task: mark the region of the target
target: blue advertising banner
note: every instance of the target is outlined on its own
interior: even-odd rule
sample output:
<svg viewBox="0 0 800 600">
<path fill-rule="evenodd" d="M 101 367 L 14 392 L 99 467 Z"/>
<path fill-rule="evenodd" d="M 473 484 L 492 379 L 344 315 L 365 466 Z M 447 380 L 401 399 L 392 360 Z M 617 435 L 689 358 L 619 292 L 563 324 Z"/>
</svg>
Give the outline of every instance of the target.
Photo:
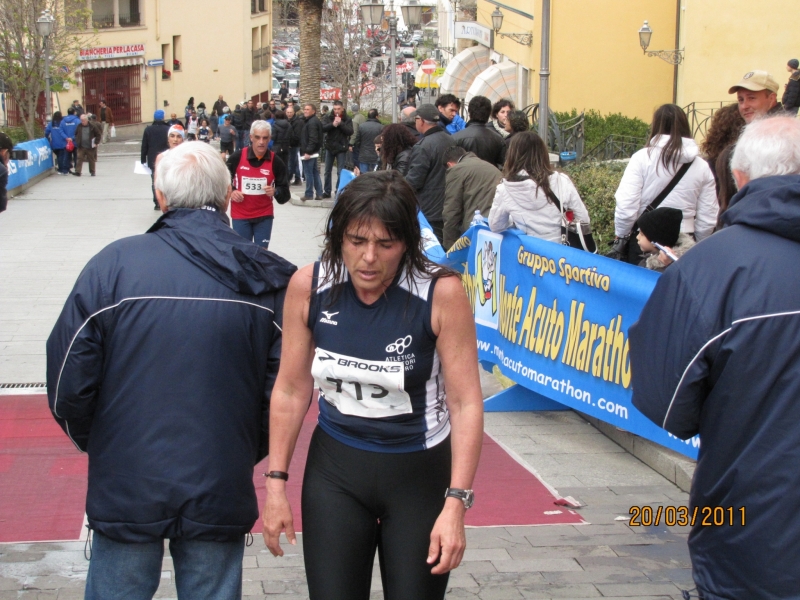
<svg viewBox="0 0 800 600">
<path fill-rule="evenodd" d="M 7 189 L 10 190 L 25 184 L 32 178 L 53 168 L 54 164 L 52 151 L 48 142 L 45 138 L 20 143 L 14 146 L 14 150 L 28 150 L 28 161 L 21 161 L 11 160 L 8 164 L 9 176 Z"/>
<path fill-rule="evenodd" d="M 494 233 L 483 226 L 472 226 L 443 257 L 430 255 L 432 260 L 459 270 L 474 312 L 477 332 L 479 360 L 497 364 L 502 373 L 520 385 L 548 398 L 696 459 L 700 438 L 683 441 L 673 436 L 650 421 L 631 404 L 631 372 L 629 352 L 628 329 L 638 318 L 659 277 L 657 273 L 607 258 L 528 236 L 516 230 Z"/>
</svg>

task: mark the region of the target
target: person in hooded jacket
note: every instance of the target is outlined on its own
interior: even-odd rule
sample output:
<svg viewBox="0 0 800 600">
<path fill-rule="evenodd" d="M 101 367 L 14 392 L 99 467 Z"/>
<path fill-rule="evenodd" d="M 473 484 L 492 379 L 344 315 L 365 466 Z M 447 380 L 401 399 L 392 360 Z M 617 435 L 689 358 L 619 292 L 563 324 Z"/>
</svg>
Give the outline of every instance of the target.
<svg viewBox="0 0 800 600">
<path fill-rule="evenodd" d="M 740 599 L 765 600 L 797 598 L 800 587 L 800 511 L 800 401 L 800 277 L 796 274 L 800 255 L 800 122 L 793 118 L 778 116 L 753 121 L 738 140 L 731 164 L 739 191 L 723 216 L 723 229 L 693 248 L 662 275 L 630 334 L 633 404 L 659 426 L 683 440 L 699 434 L 701 441 L 688 504 L 698 513 L 687 538 L 697 596 L 706 600 Z"/>
<path fill-rule="evenodd" d="M 157 194 L 164 214 L 145 234 L 114 241 L 91 259 L 80 274 L 47 342 L 48 400 L 53 416 L 78 449 L 90 455 L 86 513 L 93 536 L 85 596 L 89 600 L 152 598 L 160 583 L 165 539 L 169 540 L 178 598 L 241 598 L 244 542 L 259 516 L 253 477 L 254 465 L 268 454 L 270 399 L 280 360 L 283 299 L 295 266 L 247 241 L 231 229 L 225 212 L 231 197 L 230 177 L 216 150 L 206 144 L 182 144 L 165 155 L 158 165 Z"/>
<path fill-rule="evenodd" d="M 77 164 L 77 144 L 75 144 L 75 135 L 77 128 L 80 123 L 80 118 L 77 116 L 74 108 L 69 107 L 67 111 L 67 116 L 62 119 L 61 127 L 62 127 L 68 140 L 72 138 L 74 146 L 72 152 L 67 153 L 67 162 L 68 170 L 71 170 Z"/>
<path fill-rule="evenodd" d="M 503 173 L 503 179 L 497 187 L 488 218 L 490 230 L 497 232 L 503 231 L 513 226 L 531 236 L 557 243 L 562 243 L 562 212 L 572 211 L 576 220 L 587 224 L 591 222 L 588 212 L 574 184 L 566 174 L 554 170 L 550 163 L 548 150 L 543 140 L 535 131 L 525 131 L 515 135 L 510 145 Z M 553 195 L 559 200 L 562 209 L 553 201 Z"/>
<path fill-rule="evenodd" d="M 279 157 L 288 169 L 292 130 L 291 126 L 284 112 L 277 109 L 273 115 L 273 120 L 271 124 L 272 130 L 271 140 L 272 142 L 272 151 Z"/>
<path fill-rule="evenodd" d="M 692 164 L 659 206 L 676 208 L 682 211 L 683 217 L 681 232 L 692 235 L 699 243 L 714 231 L 717 221 L 718 205 L 714 177 L 706 161 L 699 157 L 699 149 L 691 134 L 691 130 L 685 112 L 675 104 L 664 104 L 655 111 L 646 147 L 636 152 L 628 164 L 616 192 L 615 225 L 616 241 L 628 239 L 627 255 L 621 258 L 632 264 L 638 264 L 642 259 L 642 253 L 632 234 L 637 219 L 670 183 L 684 164 Z"/>
<path fill-rule="evenodd" d="M 48 140 L 57 160 L 57 171 L 59 175 L 68 175 L 69 171 L 68 154 L 66 150 L 68 136 L 65 128 L 62 127 L 63 121 L 61 111 L 56 111 L 53 115 L 51 121 L 45 129 L 44 135 Z"/>
<path fill-rule="evenodd" d="M 154 182 L 155 166 L 157 156 L 169 148 L 168 140 L 169 124 L 164 121 L 165 114 L 163 110 L 159 109 L 154 112 L 154 118 L 153 123 L 145 128 L 142 140 L 140 162 L 147 165 L 151 172 L 151 179 L 153 196 L 154 208 L 158 209 L 159 205 L 156 195 Z"/>
</svg>

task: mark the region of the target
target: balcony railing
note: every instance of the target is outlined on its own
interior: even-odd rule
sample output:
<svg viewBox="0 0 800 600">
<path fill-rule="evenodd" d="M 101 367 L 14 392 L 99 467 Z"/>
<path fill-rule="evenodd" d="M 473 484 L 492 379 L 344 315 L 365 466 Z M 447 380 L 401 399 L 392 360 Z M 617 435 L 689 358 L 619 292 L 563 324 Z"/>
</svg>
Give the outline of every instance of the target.
<svg viewBox="0 0 800 600">
<path fill-rule="evenodd" d="M 113 28 L 114 26 L 114 14 L 98 14 L 96 13 L 92 15 L 92 22 L 94 27 L 98 29 Z M 141 13 L 137 12 L 132 12 L 134 13 L 119 14 L 119 23 L 120 27 L 135 27 L 141 25 Z"/>
</svg>

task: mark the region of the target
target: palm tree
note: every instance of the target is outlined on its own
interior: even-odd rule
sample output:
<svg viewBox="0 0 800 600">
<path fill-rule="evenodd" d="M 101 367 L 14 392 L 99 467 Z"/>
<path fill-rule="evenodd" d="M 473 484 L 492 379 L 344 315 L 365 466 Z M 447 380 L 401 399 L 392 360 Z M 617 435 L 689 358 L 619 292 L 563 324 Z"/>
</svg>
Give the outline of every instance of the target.
<svg viewBox="0 0 800 600">
<path fill-rule="evenodd" d="M 298 0 L 299 25 L 300 33 L 300 63 L 301 67 L 299 93 L 302 103 L 318 104 L 320 98 L 319 94 L 320 88 L 321 29 L 323 0 Z"/>
</svg>

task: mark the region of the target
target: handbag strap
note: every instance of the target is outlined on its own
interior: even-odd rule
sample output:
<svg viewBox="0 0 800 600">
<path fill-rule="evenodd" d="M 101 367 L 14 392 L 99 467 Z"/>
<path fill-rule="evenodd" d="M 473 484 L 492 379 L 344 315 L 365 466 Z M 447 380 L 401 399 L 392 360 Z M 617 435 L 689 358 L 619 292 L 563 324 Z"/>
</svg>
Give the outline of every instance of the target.
<svg viewBox="0 0 800 600">
<path fill-rule="evenodd" d="M 688 171 L 693 164 L 696 158 L 694 160 L 684 164 L 675 174 L 672 179 L 657 197 L 646 207 L 644 212 L 649 212 L 656 209 L 671 192 Z"/>
</svg>

